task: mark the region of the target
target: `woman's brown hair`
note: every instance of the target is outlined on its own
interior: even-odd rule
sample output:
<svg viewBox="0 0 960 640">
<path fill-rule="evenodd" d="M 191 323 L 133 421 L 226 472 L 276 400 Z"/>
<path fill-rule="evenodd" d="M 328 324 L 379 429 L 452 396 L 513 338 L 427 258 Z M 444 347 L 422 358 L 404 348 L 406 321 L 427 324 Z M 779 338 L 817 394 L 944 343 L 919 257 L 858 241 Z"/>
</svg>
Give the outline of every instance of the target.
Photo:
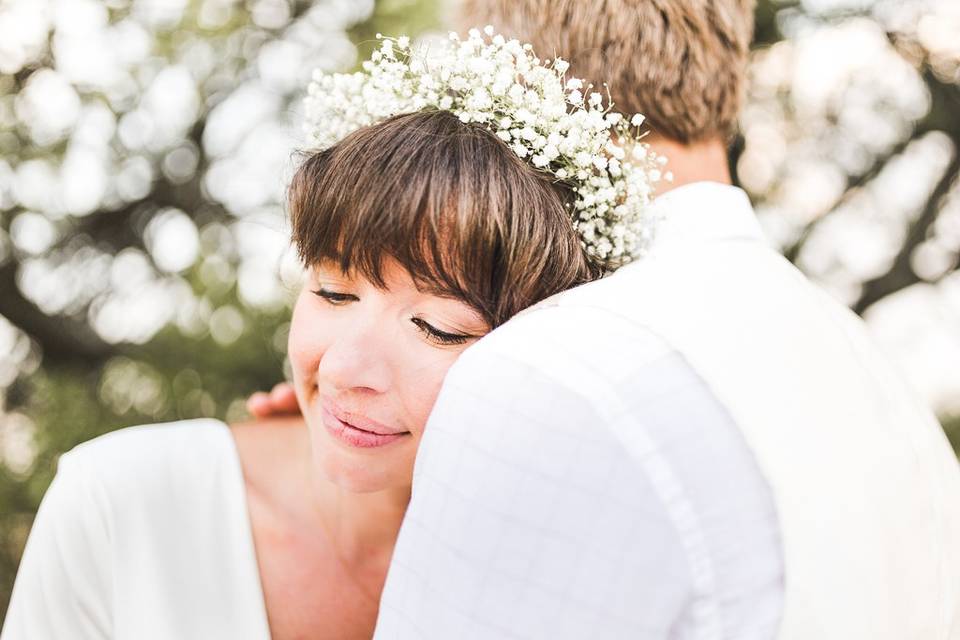
<svg viewBox="0 0 960 640">
<path fill-rule="evenodd" d="M 423 290 L 460 299 L 475 308 L 493 328 L 526 307 L 563 290 L 598 277 L 601 269 L 588 260 L 566 210 L 573 193 L 516 156 L 501 140 L 480 125 L 465 124 L 448 111 L 429 111 L 400 115 L 354 132 L 332 147 L 307 156 L 293 177 L 288 196 L 294 241 L 303 262 L 309 266 L 332 260 L 346 273 L 357 273 L 383 287 L 384 258 L 395 259 Z"/>
</svg>

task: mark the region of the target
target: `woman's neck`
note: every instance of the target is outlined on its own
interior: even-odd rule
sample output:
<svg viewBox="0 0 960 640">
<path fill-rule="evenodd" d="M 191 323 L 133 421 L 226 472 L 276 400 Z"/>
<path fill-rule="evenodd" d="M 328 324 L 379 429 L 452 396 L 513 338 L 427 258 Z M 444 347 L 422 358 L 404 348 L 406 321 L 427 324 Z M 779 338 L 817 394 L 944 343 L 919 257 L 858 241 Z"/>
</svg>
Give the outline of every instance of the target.
<svg viewBox="0 0 960 640">
<path fill-rule="evenodd" d="M 389 561 L 410 497 L 410 486 L 367 493 L 358 493 L 342 488 L 323 476 L 317 468 L 311 465 L 308 471 L 311 477 L 313 511 L 319 530 L 328 537 L 343 562 L 349 566 Z"/>
<path fill-rule="evenodd" d="M 356 493 L 345 490 L 328 480 L 314 464 L 309 432 L 301 416 L 265 419 L 257 422 L 232 426 L 248 485 L 259 494 L 273 515 L 274 521 L 283 523 L 288 529 L 327 539 L 347 566 L 390 556 L 410 497 L 410 486 L 388 491 L 368 493 Z"/>
</svg>

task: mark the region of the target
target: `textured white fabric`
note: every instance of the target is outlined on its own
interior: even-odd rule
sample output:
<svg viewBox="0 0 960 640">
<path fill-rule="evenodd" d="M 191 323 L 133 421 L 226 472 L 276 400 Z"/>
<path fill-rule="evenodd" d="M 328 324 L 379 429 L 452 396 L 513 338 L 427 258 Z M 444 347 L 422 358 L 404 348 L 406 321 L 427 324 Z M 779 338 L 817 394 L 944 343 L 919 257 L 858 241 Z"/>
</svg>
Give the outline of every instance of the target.
<svg viewBox="0 0 960 640">
<path fill-rule="evenodd" d="M 126 428 L 81 444 L 60 457 L 57 473 L 40 506 L 25 549 L 0 640 L 269 640 L 269 631 L 251 533 L 243 477 L 233 438 L 225 424 L 213 419 Z"/>
<path fill-rule="evenodd" d="M 677 616 L 668 631 L 636 624 L 632 638 L 775 638 L 786 640 L 954 640 L 960 637 L 960 471 L 939 426 L 879 357 L 856 317 L 820 292 L 764 242 L 746 196 L 729 186 L 702 183 L 679 188 L 657 200 L 666 217 L 651 255 L 605 279 L 556 296 L 510 322 L 468 350 L 449 373 L 418 457 L 413 496 L 383 597 L 376 638 L 628 637 L 624 622 L 650 598 Z M 644 388 L 661 382 L 649 359 L 637 360 L 632 343 L 648 344 L 652 334 L 706 385 L 681 392 L 695 408 L 713 400 L 732 420 L 772 493 L 785 569 L 783 618 L 776 634 L 761 622 L 750 636 L 740 606 L 768 607 L 760 567 L 739 566 L 745 590 L 723 580 L 728 568 L 751 562 L 753 553 L 722 555 L 717 549 L 737 550 L 741 540 L 768 539 L 770 530 L 756 484 L 725 483 L 724 455 L 709 460 L 718 411 L 689 422 L 672 402 L 676 441 L 665 443 L 652 436 Z M 581 481 L 634 466 L 626 479 L 637 494 L 616 513 L 606 504 L 627 497 L 619 483 L 596 481 L 588 498 L 576 487 Z M 623 573 L 578 559 L 597 556 L 588 539 L 600 534 L 607 555 L 622 559 Z M 546 473 L 564 437 L 584 444 L 567 444 L 569 465 Z M 691 606 L 678 609 L 674 588 L 685 589 Z M 659 537 L 670 522 L 678 533 L 672 540 Z M 597 452 L 595 440 L 621 443 Z M 485 408 L 499 395 L 509 399 L 504 405 Z M 525 557 L 552 561 L 518 563 Z M 699 468 L 685 461 L 705 460 Z"/>
<path fill-rule="evenodd" d="M 549 329 L 550 342 L 537 339 L 544 350 L 539 353 L 509 339 L 514 331 L 495 334 L 485 349 L 471 350 L 445 386 L 418 454 L 413 497 L 394 556 L 377 628 L 377 640 L 400 638 L 703 639 L 703 628 L 722 628 L 726 637 L 748 640 L 771 639 L 781 616 L 783 573 L 776 516 L 768 488 L 736 427 L 682 358 L 654 336 L 599 309 L 545 309 L 519 323 Z M 598 371 L 592 348 L 616 353 L 617 367 Z M 569 339 L 585 327 L 598 327 L 578 349 Z M 576 381 L 564 375 L 578 370 Z"/>
</svg>

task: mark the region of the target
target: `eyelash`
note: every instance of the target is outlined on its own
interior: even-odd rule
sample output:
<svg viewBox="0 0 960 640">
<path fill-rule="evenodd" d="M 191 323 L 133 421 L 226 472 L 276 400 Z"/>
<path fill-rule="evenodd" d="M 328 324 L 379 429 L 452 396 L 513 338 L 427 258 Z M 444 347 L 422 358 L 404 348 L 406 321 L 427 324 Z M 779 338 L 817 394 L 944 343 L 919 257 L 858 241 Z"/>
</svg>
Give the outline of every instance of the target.
<svg viewBox="0 0 960 640">
<path fill-rule="evenodd" d="M 431 341 L 443 346 L 458 345 L 463 344 L 469 340 L 472 336 L 460 334 L 454 334 L 441 331 L 437 329 L 422 319 L 414 317 L 410 319 L 416 327 Z"/>
<path fill-rule="evenodd" d="M 414 317 L 410 320 L 421 332 L 430 341 L 441 346 L 461 345 L 474 337 L 469 335 L 448 333 L 437 329 L 421 318 Z M 311 292 L 331 304 L 337 306 L 344 304 L 348 302 L 358 300 L 357 296 L 330 291 L 320 288 Z"/>
<path fill-rule="evenodd" d="M 311 292 L 331 304 L 336 305 L 340 305 L 353 300 L 357 300 L 356 296 L 329 291 L 322 288 L 320 288 Z"/>
</svg>

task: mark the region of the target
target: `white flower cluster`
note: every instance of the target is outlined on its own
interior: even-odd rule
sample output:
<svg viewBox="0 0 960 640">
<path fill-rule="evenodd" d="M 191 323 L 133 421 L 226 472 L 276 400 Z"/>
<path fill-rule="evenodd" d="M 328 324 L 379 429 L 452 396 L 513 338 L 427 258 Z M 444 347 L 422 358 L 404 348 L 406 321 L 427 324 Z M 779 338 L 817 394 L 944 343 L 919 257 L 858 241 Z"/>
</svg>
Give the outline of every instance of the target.
<svg viewBox="0 0 960 640">
<path fill-rule="evenodd" d="M 642 114 L 627 118 L 613 110 L 608 98 L 576 78 L 564 78 L 569 65 L 565 60 L 541 61 L 527 44 L 505 39 L 488 26 L 482 31 L 473 28 L 464 41 L 454 32 L 443 49 L 413 50 L 408 37 L 392 38 L 377 36 L 382 43 L 357 74 L 329 74 L 315 72 L 306 100 L 306 124 L 311 143 L 325 149 L 355 130 L 398 114 L 433 109 L 450 111 L 465 123 L 479 123 L 494 133 L 521 158 L 570 186 L 576 196 L 569 213 L 587 254 L 611 270 L 643 254 L 652 237 L 653 220 L 647 214 L 655 183 L 660 180 L 665 157 L 655 155 L 641 139 Z"/>
</svg>

